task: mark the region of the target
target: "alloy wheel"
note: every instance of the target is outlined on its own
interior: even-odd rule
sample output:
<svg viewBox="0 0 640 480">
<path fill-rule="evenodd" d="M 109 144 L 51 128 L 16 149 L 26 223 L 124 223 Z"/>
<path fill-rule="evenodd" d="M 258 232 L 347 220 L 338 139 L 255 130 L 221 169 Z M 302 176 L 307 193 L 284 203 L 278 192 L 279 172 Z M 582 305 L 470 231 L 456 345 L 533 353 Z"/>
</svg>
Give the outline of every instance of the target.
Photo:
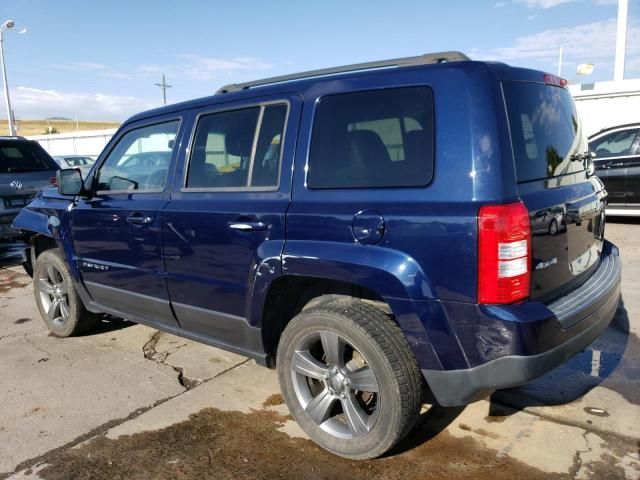
<svg viewBox="0 0 640 480">
<path fill-rule="evenodd" d="M 63 275 L 53 264 L 47 263 L 44 269 L 41 270 L 35 286 L 36 286 L 38 297 L 49 322 L 54 325 L 59 326 L 65 325 L 69 318 L 69 290 L 68 285 Z"/>
<path fill-rule="evenodd" d="M 306 414 L 324 431 L 339 438 L 352 439 L 365 435 L 374 427 L 380 411 L 379 386 L 374 371 L 361 353 L 345 339 L 333 332 L 323 331 L 308 335 L 301 340 L 294 352 L 291 364 L 291 373 L 296 397 Z"/>
</svg>

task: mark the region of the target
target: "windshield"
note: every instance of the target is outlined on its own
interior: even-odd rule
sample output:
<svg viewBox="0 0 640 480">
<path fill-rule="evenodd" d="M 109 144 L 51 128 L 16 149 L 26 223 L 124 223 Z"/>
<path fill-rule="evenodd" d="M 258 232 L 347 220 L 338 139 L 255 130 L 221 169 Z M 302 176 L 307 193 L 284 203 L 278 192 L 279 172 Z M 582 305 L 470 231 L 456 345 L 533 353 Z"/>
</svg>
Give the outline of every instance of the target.
<svg viewBox="0 0 640 480">
<path fill-rule="evenodd" d="M 53 170 L 57 170 L 57 166 L 40 145 L 34 142 L 22 141 L 13 141 L 11 142 L 0 142 L 0 173 L 10 173 L 31 172 Z"/>
<path fill-rule="evenodd" d="M 503 87 L 510 128 L 517 178 L 521 182 L 554 177 L 584 170 L 584 164 L 579 161 L 571 161 L 572 154 L 586 152 L 586 147 L 583 143 L 580 122 L 572 97 L 566 89 L 541 83 L 509 81 L 503 83 Z"/>
</svg>

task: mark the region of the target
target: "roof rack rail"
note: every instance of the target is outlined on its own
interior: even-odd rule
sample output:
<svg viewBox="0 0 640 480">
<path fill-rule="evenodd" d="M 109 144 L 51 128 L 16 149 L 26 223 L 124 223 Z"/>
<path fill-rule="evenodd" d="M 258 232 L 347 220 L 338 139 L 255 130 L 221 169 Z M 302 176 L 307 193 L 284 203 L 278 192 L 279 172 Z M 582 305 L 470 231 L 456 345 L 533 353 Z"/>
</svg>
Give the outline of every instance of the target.
<svg viewBox="0 0 640 480">
<path fill-rule="evenodd" d="M 411 66 L 470 60 L 465 54 L 457 51 L 448 51 L 444 52 L 430 53 L 417 56 L 361 63 L 315 70 L 274 77 L 242 83 L 226 85 L 217 90 L 216 94 L 229 93 L 244 90 L 255 87 L 307 78 L 324 76 L 342 73 L 382 68 Z"/>
<path fill-rule="evenodd" d="M 23 136 L 15 135 L 7 135 L 3 136 L 0 136 L 0 139 L 6 140 L 10 139 L 21 140 L 25 140 L 27 139 Z"/>
</svg>

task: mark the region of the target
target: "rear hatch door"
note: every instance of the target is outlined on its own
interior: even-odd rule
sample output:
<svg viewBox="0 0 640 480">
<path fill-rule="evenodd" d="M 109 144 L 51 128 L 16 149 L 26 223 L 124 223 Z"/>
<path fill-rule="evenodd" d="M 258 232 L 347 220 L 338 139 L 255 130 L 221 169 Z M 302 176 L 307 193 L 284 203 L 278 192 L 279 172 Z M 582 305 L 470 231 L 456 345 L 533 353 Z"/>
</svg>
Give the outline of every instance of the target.
<svg viewBox="0 0 640 480">
<path fill-rule="evenodd" d="M 31 198 L 39 191 L 52 186 L 52 182 L 59 167 L 55 162 L 38 143 L 26 140 L 9 139 L 0 141 L 0 209 L 5 214 L 17 212 L 28 203 Z"/>
<path fill-rule="evenodd" d="M 531 297 L 545 301 L 554 298 L 575 287 L 587 279 L 597 266 L 603 246 L 605 194 L 602 184 L 597 178 L 588 174 L 587 143 L 583 136 L 580 120 L 570 93 L 563 87 L 542 82 L 520 81 L 504 81 L 502 85 L 509 122 L 519 194 L 530 213 L 532 236 L 532 260 Z"/>
</svg>

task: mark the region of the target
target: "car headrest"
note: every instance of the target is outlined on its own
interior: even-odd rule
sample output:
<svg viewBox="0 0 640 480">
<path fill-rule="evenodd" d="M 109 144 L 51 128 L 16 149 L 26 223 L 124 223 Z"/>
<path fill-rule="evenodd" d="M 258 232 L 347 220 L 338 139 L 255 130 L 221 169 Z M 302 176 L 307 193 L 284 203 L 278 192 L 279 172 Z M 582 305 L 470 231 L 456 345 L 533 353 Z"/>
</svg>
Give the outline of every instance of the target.
<svg viewBox="0 0 640 480">
<path fill-rule="evenodd" d="M 235 156 L 246 157 L 250 156 L 253 143 L 254 129 L 244 128 L 240 126 L 236 126 L 236 128 L 230 128 L 225 135 L 225 147 L 227 153 Z"/>
<path fill-rule="evenodd" d="M 372 167 L 376 167 L 383 166 L 391 162 L 388 151 L 379 135 L 373 131 L 369 130 L 356 130 L 348 133 L 349 154 L 351 161 L 363 164 Z"/>
</svg>

